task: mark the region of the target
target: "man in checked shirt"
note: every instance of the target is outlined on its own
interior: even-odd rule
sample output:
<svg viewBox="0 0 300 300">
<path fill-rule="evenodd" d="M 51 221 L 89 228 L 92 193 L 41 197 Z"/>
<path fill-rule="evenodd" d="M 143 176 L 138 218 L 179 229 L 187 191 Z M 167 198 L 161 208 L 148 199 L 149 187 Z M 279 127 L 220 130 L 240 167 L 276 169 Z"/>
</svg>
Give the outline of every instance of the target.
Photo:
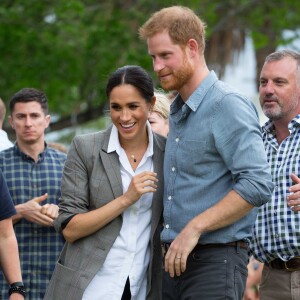
<svg viewBox="0 0 300 300">
<path fill-rule="evenodd" d="M 272 172 L 272 176 L 275 187 L 271 201 L 260 207 L 254 229 L 251 247 L 255 258 L 264 263 L 260 288 L 260 300 L 279 300 L 300 299 L 300 195 L 300 73 L 300 53 L 288 50 L 281 50 L 267 56 L 261 72 L 259 92 L 260 100 L 263 111 L 269 120 L 262 128 L 265 147 Z"/>
<path fill-rule="evenodd" d="M 53 221 L 58 215 L 58 203 L 60 195 L 60 186 L 63 166 L 67 155 L 49 147 L 45 142 L 44 131 L 49 126 L 50 120 L 46 95 L 41 91 L 31 88 L 24 88 L 15 94 L 9 102 L 10 112 L 9 121 L 16 134 L 16 142 L 13 147 L 0 152 L 0 167 L 4 175 L 12 198 L 14 202 L 17 213 L 13 218 L 15 232 L 18 241 L 23 280 L 27 290 L 28 299 L 33 300 L 43 299 L 46 288 L 52 274 L 56 260 L 62 248 L 64 241 L 61 235 L 57 234 L 52 226 Z M 0 273 L 0 289 L 2 298 L 5 299 L 7 294 L 7 283 Z"/>
</svg>

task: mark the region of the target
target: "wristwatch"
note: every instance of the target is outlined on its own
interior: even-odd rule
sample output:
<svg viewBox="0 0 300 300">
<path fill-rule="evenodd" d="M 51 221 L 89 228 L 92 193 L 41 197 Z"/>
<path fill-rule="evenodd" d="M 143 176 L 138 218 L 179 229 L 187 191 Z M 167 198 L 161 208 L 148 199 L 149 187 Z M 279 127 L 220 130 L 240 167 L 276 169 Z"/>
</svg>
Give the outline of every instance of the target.
<svg viewBox="0 0 300 300">
<path fill-rule="evenodd" d="M 9 296 L 13 293 L 17 293 L 21 294 L 25 299 L 27 292 L 26 294 L 26 289 L 23 283 L 24 282 L 15 282 L 11 284 L 9 290 Z"/>
</svg>

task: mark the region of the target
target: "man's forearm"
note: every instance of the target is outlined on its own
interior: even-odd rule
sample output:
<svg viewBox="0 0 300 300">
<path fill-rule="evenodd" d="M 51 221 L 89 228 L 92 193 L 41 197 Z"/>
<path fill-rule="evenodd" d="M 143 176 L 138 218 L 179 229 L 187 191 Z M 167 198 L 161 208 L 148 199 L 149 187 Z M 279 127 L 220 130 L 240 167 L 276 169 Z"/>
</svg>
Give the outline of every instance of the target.
<svg viewBox="0 0 300 300">
<path fill-rule="evenodd" d="M 254 207 L 245 200 L 236 192 L 232 190 L 219 202 L 196 217 L 190 221 L 190 225 L 195 227 L 201 236 L 204 232 L 208 232 L 217 230 L 232 224 L 243 217 Z"/>
<path fill-rule="evenodd" d="M 1 267 L 7 280 L 9 284 L 16 282 L 22 281 L 22 277 L 21 275 L 18 248 L 17 242 L 12 225 L 11 219 L 2 220 L 1 227 L 2 234 L 0 236 L 0 247 Z"/>
</svg>

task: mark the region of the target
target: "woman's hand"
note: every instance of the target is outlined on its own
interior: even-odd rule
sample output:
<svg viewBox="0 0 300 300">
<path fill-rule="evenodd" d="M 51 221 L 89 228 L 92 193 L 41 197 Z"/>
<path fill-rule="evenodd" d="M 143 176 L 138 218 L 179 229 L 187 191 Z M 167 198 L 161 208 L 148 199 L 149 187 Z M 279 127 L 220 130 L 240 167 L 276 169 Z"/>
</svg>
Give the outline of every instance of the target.
<svg viewBox="0 0 300 300">
<path fill-rule="evenodd" d="M 144 194 L 150 192 L 155 192 L 157 188 L 156 182 L 157 183 L 158 182 L 157 175 L 156 173 L 148 171 L 145 171 L 133 177 L 127 191 L 124 194 L 124 196 L 127 200 L 129 202 L 128 205 L 132 205 L 134 203 Z"/>
</svg>

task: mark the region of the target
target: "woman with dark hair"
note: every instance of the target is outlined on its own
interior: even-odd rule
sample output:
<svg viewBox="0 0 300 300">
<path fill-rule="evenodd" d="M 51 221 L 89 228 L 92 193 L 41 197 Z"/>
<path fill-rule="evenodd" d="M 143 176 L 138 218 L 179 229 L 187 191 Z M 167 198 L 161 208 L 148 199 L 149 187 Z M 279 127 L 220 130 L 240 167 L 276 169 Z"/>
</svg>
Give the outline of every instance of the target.
<svg viewBox="0 0 300 300">
<path fill-rule="evenodd" d="M 54 224 L 55 228 L 62 233 L 67 241 L 58 261 L 44 299 L 67 300 L 83 299 L 88 300 L 161 299 L 161 281 L 162 261 L 160 241 L 163 185 L 163 158 L 166 139 L 153 133 L 147 120 L 155 102 L 154 89 L 152 79 L 145 70 L 137 66 L 126 66 L 116 70 L 109 78 L 106 89 L 106 93 L 110 103 L 110 115 L 113 124 L 104 131 L 75 137 L 69 150 L 62 181 L 62 195 L 59 207 L 59 215 Z"/>
</svg>

